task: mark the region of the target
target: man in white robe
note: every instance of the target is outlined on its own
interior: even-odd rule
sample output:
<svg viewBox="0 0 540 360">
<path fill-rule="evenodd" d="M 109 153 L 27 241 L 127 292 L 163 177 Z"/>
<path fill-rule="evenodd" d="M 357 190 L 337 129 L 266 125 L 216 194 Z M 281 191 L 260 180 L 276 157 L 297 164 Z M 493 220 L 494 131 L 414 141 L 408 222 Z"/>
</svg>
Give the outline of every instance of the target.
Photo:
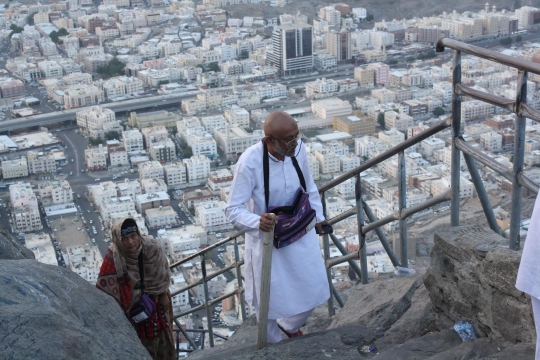
<svg viewBox="0 0 540 360">
<path fill-rule="evenodd" d="M 530 226 L 527 235 L 518 272 L 516 283 L 516 288 L 530 295 L 531 299 L 537 335 L 536 350 L 535 360 L 540 360 L 540 196 L 537 196 L 531 219 Z"/>
<path fill-rule="evenodd" d="M 324 303 L 330 296 L 329 286 L 316 232 L 313 228 L 304 237 L 288 246 L 279 249 L 273 248 L 271 272 L 270 301 L 268 319 L 268 342 L 275 343 L 281 340 L 280 327 L 288 337 L 302 336 L 301 328 L 314 308 Z M 246 301 L 258 310 L 260 291 L 264 232 L 271 231 L 273 224 L 272 218 L 266 211 L 264 188 L 263 159 L 263 142 L 259 142 L 246 150 L 237 162 L 225 215 L 237 227 L 246 231 L 245 240 L 245 293 Z M 266 142 L 269 155 L 269 206 L 283 206 L 292 204 L 297 190 L 300 186 L 300 181 L 290 157 L 295 156 L 305 179 L 310 205 L 316 212 L 316 227 L 322 235 L 322 225 L 327 224 L 322 211 L 322 206 L 317 188 L 310 171 L 305 147 L 299 139 L 301 135 L 295 121 L 290 115 L 283 112 L 273 112 L 266 118 L 264 127 L 265 137 L 262 141 Z"/>
</svg>

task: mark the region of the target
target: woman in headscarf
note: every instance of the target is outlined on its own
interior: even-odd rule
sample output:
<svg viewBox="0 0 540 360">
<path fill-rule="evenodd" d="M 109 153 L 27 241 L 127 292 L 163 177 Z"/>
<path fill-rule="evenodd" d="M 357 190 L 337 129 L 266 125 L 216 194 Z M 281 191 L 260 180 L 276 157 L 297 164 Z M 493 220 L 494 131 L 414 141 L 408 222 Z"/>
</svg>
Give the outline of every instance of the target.
<svg viewBox="0 0 540 360">
<path fill-rule="evenodd" d="M 165 253 L 155 239 L 145 236 L 141 236 L 135 220 L 131 218 L 117 220 L 112 227 L 112 242 L 103 261 L 97 281 L 95 286 L 113 297 L 121 307 L 127 317 L 133 324 L 142 343 L 149 352 L 153 359 L 176 359 L 176 354 L 174 344 L 172 326 L 173 317 L 171 297 L 169 292 L 170 274 L 169 265 Z M 142 256 L 143 269 L 144 293 L 148 294 L 155 305 L 155 310 L 148 319 L 135 323 L 129 315 L 131 308 L 141 300 L 141 281 L 139 269 L 139 256 Z"/>
</svg>

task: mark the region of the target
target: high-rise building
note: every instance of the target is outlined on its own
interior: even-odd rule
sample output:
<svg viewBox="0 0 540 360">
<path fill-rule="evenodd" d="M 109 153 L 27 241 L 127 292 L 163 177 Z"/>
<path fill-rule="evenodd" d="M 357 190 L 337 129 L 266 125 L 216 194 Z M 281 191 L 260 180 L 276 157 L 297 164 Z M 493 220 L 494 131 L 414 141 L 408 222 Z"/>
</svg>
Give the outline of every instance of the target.
<svg viewBox="0 0 540 360">
<path fill-rule="evenodd" d="M 276 66 L 281 73 L 306 70 L 311 70 L 313 67 L 313 30 L 311 25 L 297 25 L 287 24 L 280 27 L 273 31 L 272 38 L 272 52 L 268 53 L 267 60 L 269 65 Z"/>
<path fill-rule="evenodd" d="M 352 58 L 351 51 L 352 44 L 351 41 L 351 33 L 346 31 L 347 30 L 343 29 L 339 32 L 332 32 L 327 35 L 327 50 L 330 54 L 335 56 L 338 62 L 346 60 L 350 60 Z"/>
</svg>

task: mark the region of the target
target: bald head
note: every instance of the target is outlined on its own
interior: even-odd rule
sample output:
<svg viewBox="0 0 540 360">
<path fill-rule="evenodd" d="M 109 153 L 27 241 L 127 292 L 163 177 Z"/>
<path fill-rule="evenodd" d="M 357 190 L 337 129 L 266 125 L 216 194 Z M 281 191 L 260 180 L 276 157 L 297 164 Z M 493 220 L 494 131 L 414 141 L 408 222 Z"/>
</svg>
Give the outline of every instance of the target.
<svg viewBox="0 0 540 360">
<path fill-rule="evenodd" d="M 266 118 L 264 125 L 264 132 L 266 136 L 274 136 L 279 138 L 288 133 L 297 131 L 298 127 L 293 117 L 287 113 L 280 111 L 271 112 Z"/>
</svg>

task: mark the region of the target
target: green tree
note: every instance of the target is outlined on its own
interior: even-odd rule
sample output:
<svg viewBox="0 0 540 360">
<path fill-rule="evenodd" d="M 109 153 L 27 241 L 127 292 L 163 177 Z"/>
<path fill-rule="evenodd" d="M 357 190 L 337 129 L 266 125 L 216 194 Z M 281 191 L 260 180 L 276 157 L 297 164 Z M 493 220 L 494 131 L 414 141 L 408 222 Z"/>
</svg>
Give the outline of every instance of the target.
<svg viewBox="0 0 540 360">
<path fill-rule="evenodd" d="M 398 60 L 394 59 L 390 59 L 392 60 L 388 60 L 387 63 L 389 65 L 394 65 L 398 63 Z"/>
<path fill-rule="evenodd" d="M 510 45 L 512 42 L 514 40 L 510 37 L 506 37 L 508 38 L 504 38 L 500 39 L 500 44 L 503 45 Z"/>
<path fill-rule="evenodd" d="M 50 36 L 51 40 L 56 44 L 62 44 L 62 40 L 59 39 L 59 37 L 69 35 L 69 32 L 64 28 L 59 29 L 61 30 L 56 31 L 52 31 L 49 36 Z"/>
<path fill-rule="evenodd" d="M 97 138 L 89 137 L 89 144 L 92 146 L 97 146 L 104 143 L 102 138 L 98 136 Z"/>
<path fill-rule="evenodd" d="M 441 107 L 437 107 L 433 110 L 433 114 L 436 116 L 440 116 L 445 114 L 445 110 Z"/>
<path fill-rule="evenodd" d="M 265 34 L 263 38 L 265 39 L 267 39 L 271 38 L 271 35 L 267 34 L 266 35 Z"/>
<path fill-rule="evenodd" d="M 20 33 L 25 29 L 21 27 L 20 27 L 15 24 L 11 24 L 10 29 L 12 30 L 9 36 L 10 38 L 13 34 Z"/>
<path fill-rule="evenodd" d="M 105 134 L 105 139 L 108 140 L 119 140 L 120 138 L 120 134 L 116 131 L 112 130 L 114 131 L 110 131 Z"/>
<path fill-rule="evenodd" d="M 239 56 L 239 59 L 247 59 L 249 56 L 249 52 L 246 50 L 242 50 Z"/>
<path fill-rule="evenodd" d="M 219 165 L 219 161 L 217 160 L 214 161 L 214 166 L 217 168 Z"/>
<path fill-rule="evenodd" d="M 209 63 L 207 67 L 209 71 L 219 72 L 217 71 L 219 71 L 219 67 L 217 62 L 212 62 L 210 63 Z"/>
<path fill-rule="evenodd" d="M 232 162 L 231 160 L 227 160 L 227 166 L 231 166 Z"/>
<path fill-rule="evenodd" d="M 379 112 L 377 119 L 377 121 L 381 127 L 381 128 L 385 128 L 385 117 L 383 112 Z"/>
<path fill-rule="evenodd" d="M 125 64 L 119 60 L 115 57 L 114 58 L 110 60 L 108 64 L 104 66 L 100 66 L 97 68 L 97 72 L 105 78 L 108 78 L 114 76 L 124 75 L 125 71 L 124 70 Z"/>
<path fill-rule="evenodd" d="M 517 35 L 515 39 L 516 42 L 521 42 L 522 40 L 522 36 L 521 35 Z"/>
<path fill-rule="evenodd" d="M 183 150 L 183 158 L 191 158 L 193 156 L 193 152 L 191 147 L 187 146 L 185 150 Z"/>
<path fill-rule="evenodd" d="M 408 62 L 412 62 L 416 60 L 416 58 L 412 56 L 410 56 L 406 58 L 407 63 Z"/>
<path fill-rule="evenodd" d="M 366 19 L 365 17 L 365 21 L 369 22 L 374 20 L 374 16 L 371 14 L 367 14 Z"/>
</svg>

